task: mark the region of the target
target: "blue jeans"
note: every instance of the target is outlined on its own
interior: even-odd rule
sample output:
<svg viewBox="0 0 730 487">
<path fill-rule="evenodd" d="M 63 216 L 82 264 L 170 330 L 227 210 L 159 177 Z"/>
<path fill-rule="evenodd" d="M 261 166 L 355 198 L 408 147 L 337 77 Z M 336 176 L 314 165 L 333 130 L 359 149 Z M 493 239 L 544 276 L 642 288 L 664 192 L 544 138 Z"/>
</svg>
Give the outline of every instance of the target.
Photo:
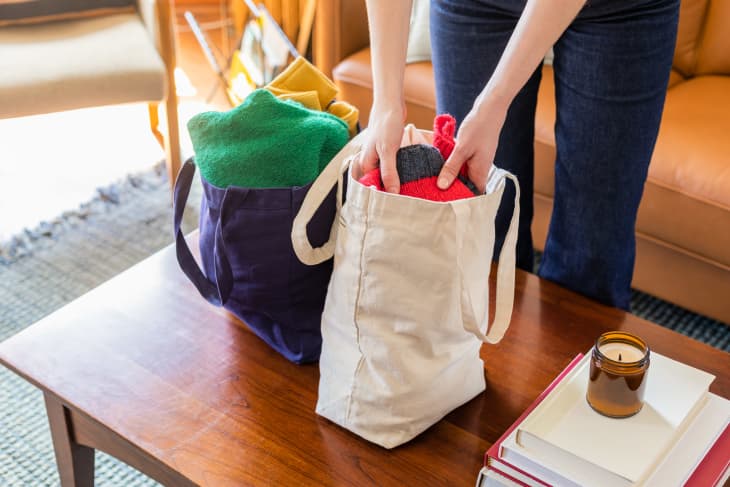
<svg viewBox="0 0 730 487">
<path fill-rule="evenodd" d="M 637 211 L 660 122 L 676 38 L 679 0 L 590 0 L 553 47 L 557 116 L 554 208 L 539 275 L 606 304 L 628 309 L 635 254 L 635 226 Z M 461 123 L 493 72 L 524 7 L 525 0 L 431 0 L 431 35 L 438 113 L 450 113 Z M 511 104 L 498 143 L 495 164 L 516 174 L 521 186 L 521 209 L 517 255 L 518 268 L 533 269 L 533 248 L 530 227 L 533 215 L 534 141 L 534 117 L 541 72 L 538 67 Z M 497 246 L 500 250 L 509 221 L 514 188 L 508 187 L 496 221 Z"/>
</svg>

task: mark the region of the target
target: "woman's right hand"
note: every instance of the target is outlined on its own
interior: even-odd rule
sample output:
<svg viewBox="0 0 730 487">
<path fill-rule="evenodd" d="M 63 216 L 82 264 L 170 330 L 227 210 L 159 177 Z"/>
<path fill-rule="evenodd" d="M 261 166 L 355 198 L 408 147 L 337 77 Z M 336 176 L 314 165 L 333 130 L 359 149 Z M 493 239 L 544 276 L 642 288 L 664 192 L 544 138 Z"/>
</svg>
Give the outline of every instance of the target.
<svg viewBox="0 0 730 487">
<path fill-rule="evenodd" d="M 396 154 L 400 146 L 403 134 L 406 113 L 403 104 L 390 104 L 386 109 L 374 106 L 371 112 L 367 129 L 368 134 L 358 161 L 363 175 L 379 166 L 385 190 L 391 193 L 400 193 L 400 183 L 396 168 Z"/>
</svg>

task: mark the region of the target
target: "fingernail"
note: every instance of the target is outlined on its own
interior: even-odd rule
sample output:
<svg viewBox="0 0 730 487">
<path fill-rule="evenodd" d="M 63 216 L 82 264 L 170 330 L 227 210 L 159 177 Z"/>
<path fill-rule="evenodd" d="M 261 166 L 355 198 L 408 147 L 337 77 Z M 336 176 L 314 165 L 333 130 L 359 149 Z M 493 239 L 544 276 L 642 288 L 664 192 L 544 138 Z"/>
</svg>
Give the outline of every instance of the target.
<svg viewBox="0 0 730 487">
<path fill-rule="evenodd" d="M 394 186 L 391 186 L 387 188 L 387 192 L 396 194 L 400 192 L 399 191 L 398 188 Z"/>
<path fill-rule="evenodd" d="M 442 190 L 447 188 L 448 186 L 448 182 L 447 178 L 443 177 L 439 177 L 438 181 L 437 182 L 437 186 Z"/>
</svg>

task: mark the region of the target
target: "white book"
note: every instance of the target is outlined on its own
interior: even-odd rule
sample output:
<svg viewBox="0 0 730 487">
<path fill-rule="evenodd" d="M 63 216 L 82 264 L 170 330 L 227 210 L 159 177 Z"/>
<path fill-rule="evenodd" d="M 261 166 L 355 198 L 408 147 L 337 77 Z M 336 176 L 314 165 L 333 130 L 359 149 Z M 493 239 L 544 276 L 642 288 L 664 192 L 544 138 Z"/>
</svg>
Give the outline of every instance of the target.
<svg viewBox="0 0 730 487">
<path fill-rule="evenodd" d="M 708 400 L 681 437 L 671 449 L 668 454 L 660 463 L 656 470 L 650 475 L 645 484 L 648 487 L 678 487 L 683 486 L 698 465 L 730 422 L 730 401 L 714 394 L 708 393 Z"/>
<path fill-rule="evenodd" d="M 590 478 L 590 473 L 580 471 L 580 464 L 572 465 L 568 468 L 557 469 L 533 452 L 529 452 L 520 447 L 515 440 L 516 430 L 502 442 L 501 459 L 520 470 L 526 472 L 552 486 L 559 487 L 582 487 L 587 485 L 596 486 L 607 485 L 596 478 Z M 539 487 L 538 483 L 532 481 L 524 483 L 534 487 Z"/>
<path fill-rule="evenodd" d="M 620 419 L 605 417 L 591 409 L 585 398 L 588 382 L 590 353 L 579 363 L 568 377 L 539 405 L 533 410 L 516 430 L 514 441 L 523 455 L 527 453 L 528 460 L 537 461 L 551 472 L 561 472 L 565 480 L 581 485 L 606 486 L 627 486 L 643 482 L 673 445 L 702 406 L 714 376 L 705 372 L 652 352 L 645 393 L 645 404 L 641 411 L 633 417 Z"/>
<path fill-rule="evenodd" d="M 480 472 L 477 480 L 476 487 L 521 487 L 519 484 L 495 471 L 486 467 L 483 467 Z"/>
<path fill-rule="evenodd" d="M 715 442 L 730 421 L 730 401 L 709 392 L 703 406 L 665 457 L 659 461 L 658 465 L 645 482 L 629 485 L 639 485 L 645 487 L 671 487 L 684 485 L 687 480 Z M 501 458 L 493 461 L 494 467 L 499 469 L 528 485 L 538 487 L 545 487 L 518 471 L 527 472 L 551 485 L 575 487 L 581 485 L 604 485 L 606 481 L 599 478 L 586 478 L 591 474 L 574 469 L 557 472 L 545 465 L 545 459 L 524 450 L 515 441 L 516 431 L 502 442 Z M 724 485 L 722 480 L 718 485 Z"/>
</svg>

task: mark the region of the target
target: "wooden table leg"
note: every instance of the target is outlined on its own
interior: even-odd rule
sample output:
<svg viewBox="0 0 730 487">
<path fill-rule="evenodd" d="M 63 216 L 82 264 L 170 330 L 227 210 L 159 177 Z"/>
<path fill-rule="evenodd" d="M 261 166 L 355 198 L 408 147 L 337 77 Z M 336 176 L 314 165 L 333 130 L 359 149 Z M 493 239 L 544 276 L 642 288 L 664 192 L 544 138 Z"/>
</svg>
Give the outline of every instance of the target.
<svg viewBox="0 0 730 487">
<path fill-rule="evenodd" d="M 70 412 L 56 397 L 44 392 L 46 408 L 50 426 L 57 464 L 62 487 L 94 487 L 94 449 L 77 444 L 74 439 L 72 425 L 70 419 Z"/>
</svg>

